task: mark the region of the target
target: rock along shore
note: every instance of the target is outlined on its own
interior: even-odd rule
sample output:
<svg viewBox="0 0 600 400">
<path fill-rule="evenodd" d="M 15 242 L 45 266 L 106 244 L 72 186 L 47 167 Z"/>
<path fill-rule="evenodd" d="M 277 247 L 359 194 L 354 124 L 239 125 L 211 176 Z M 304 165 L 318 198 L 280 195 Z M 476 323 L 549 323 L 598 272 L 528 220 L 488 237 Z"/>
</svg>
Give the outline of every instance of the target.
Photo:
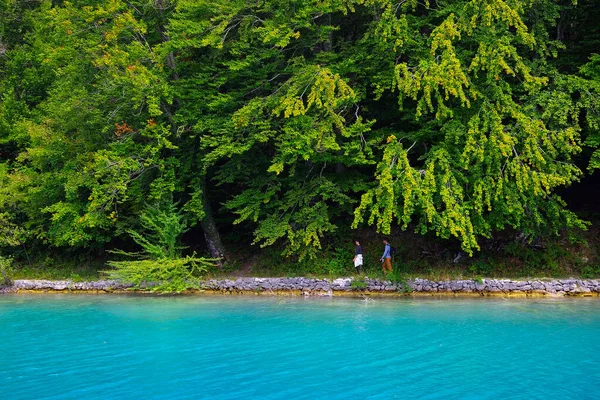
<svg viewBox="0 0 600 400">
<path fill-rule="evenodd" d="M 394 296 L 417 295 L 474 295 L 478 296 L 501 295 L 528 296 L 600 296 L 600 280 L 561 279 L 557 280 L 526 280 L 520 281 L 501 279 L 434 281 L 423 279 L 413 279 L 401 283 L 367 278 L 355 280 L 351 278 L 327 279 L 299 278 L 257 278 L 211 279 L 201 282 L 201 290 L 192 290 L 187 293 L 225 294 L 303 295 L 308 296 L 350 296 L 387 295 Z M 34 280 L 15 280 L 12 286 L 0 287 L 0 293 L 61 292 L 118 293 L 133 291 L 144 292 L 144 289 L 135 289 L 132 285 L 109 280 L 85 282 Z"/>
</svg>

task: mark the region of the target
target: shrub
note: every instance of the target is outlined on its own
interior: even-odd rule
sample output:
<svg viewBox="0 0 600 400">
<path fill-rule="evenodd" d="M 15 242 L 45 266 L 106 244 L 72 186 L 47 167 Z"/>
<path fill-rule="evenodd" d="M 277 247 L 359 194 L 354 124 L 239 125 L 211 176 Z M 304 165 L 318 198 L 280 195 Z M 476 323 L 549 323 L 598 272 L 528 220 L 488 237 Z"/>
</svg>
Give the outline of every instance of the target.
<svg viewBox="0 0 600 400">
<path fill-rule="evenodd" d="M 360 277 L 360 278 L 352 280 L 350 286 L 352 290 L 363 290 L 367 288 L 367 284 L 365 279 L 364 277 Z"/>
<path fill-rule="evenodd" d="M 596 265 L 588 265 L 582 268 L 581 273 L 580 275 L 582 279 L 592 279 L 600 277 L 600 264 Z"/>
<path fill-rule="evenodd" d="M 110 278 L 131 283 L 138 287 L 144 286 L 150 290 L 166 292 L 180 292 L 187 289 L 198 287 L 199 276 L 213 264 L 215 260 L 193 256 L 181 256 L 181 250 L 185 249 L 178 244 L 181 236 L 187 229 L 187 224 L 183 216 L 176 208 L 174 204 L 170 203 L 162 208 L 148 206 L 140 216 L 141 231 L 127 231 L 132 238 L 143 250 L 138 253 L 133 253 L 121 251 L 112 252 L 135 260 L 110 261 L 106 264 L 114 269 L 106 271 Z"/>
<path fill-rule="evenodd" d="M 179 258 L 169 259 L 168 258 L 124 261 L 112 261 L 107 264 L 115 269 L 108 272 L 110 277 L 117 280 L 134 284 L 137 287 L 143 287 L 150 290 L 165 292 L 180 292 L 187 289 L 197 287 L 198 277 L 212 265 L 207 259 L 187 256 Z"/>
<path fill-rule="evenodd" d="M 331 254 L 327 260 L 326 266 L 327 272 L 330 276 L 346 276 L 354 271 L 351 260 L 349 254 L 352 254 L 352 250 L 348 250 L 347 248 L 337 248 L 332 257 Z"/>
<path fill-rule="evenodd" d="M 12 261 L 13 261 L 11 257 L 4 257 L 0 256 L 0 286 L 10 286 L 12 283 Z"/>
<path fill-rule="evenodd" d="M 493 265 L 487 260 L 483 259 L 480 259 L 473 261 L 471 265 L 469 267 L 469 272 L 476 275 L 490 276 L 492 273 L 494 269 Z"/>
</svg>

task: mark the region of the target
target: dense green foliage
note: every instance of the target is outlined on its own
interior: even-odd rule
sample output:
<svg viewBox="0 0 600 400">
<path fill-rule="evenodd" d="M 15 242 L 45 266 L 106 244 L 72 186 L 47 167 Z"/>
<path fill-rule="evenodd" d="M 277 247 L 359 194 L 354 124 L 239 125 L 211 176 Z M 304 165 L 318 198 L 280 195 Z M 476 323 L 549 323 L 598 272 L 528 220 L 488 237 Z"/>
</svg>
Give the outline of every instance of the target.
<svg viewBox="0 0 600 400">
<path fill-rule="evenodd" d="M 167 270 L 187 271 L 192 260 L 159 238 L 135 233 L 174 228 L 178 234 L 164 233 L 196 249 L 202 247 L 201 231 L 212 258 L 226 255 L 217 228 L 264 247 L 276 245 L 294 259 L 315 258 L 329 237 L 352 237 L 351 228 L 372 229 L 387 235 L 397 227 L 454 241 L 471 256 L 480 249 L 481 240 L 509 230 L 533 240 L 538 234 L 585 228 L 586 222 L 570 209 L 559 193 L 600 167 L 600 55 L 600 12 L 592 0 L 454 0 L 450 1 L 330 0 L 279 1 L 209 0 L 96 0 L 92 1 L 0 0 L 0 250 L 8 254 L 24 247 L 76 249 L 87 252 L 140 244 L 154 260 L 176 260 L 164 265 Z M 126 278 L 142 282 L 154 264 L 145 259 L 133 264 L 112 263 Z M 178 209 L 161 214 L 146 210 L 146 204 L 171 204 L 175 201 Z M 168 226 L 169 215 L 180 222 Z"/>
<path fill-rule="evenodd" d="M 148 206 L 140 216 L 141 232 L 130 230 L 128 232 L 135 242 L 142 248 L 142 252 L 113 251 L 113 253 L 133 258 L 135 260 L 111 261 L 107 264 L 114 269 L 106 271 L 111 278 L 132 283 L 138 287 L 145 285 L 149 290 L 159 291 L 178 292 L 191 288 L 197 287 L 198 278 L 201 273 L 206 271 L 211 264 L 210 260 L 193 256 L 181 256 L 182 247 L 178 243 L 181 236 L 186 230 L 186 222 L 173 204 L 161 207 Z"/>
<path fill-rule="evenodd" d="M 9 286 L 12 281 L 11 277 L 12 273 L 12 259 L 7 257 L 0 257 L 0 287 L 5 286 Z"/>
</svg>

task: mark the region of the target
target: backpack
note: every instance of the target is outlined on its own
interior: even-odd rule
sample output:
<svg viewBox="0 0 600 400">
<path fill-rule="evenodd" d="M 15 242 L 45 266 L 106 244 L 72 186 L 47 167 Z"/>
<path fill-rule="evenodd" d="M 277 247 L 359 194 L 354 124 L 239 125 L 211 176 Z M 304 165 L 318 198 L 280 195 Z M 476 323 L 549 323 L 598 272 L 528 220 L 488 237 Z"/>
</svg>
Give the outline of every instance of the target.
<svg viewBox="0 0 600 400">
<path fill-rule="evenodd" d="M 393 256 L 394 256 L 397 250 L 396 249 L 396 248 L 390 245 L 390 255 Z"/>
</svg>

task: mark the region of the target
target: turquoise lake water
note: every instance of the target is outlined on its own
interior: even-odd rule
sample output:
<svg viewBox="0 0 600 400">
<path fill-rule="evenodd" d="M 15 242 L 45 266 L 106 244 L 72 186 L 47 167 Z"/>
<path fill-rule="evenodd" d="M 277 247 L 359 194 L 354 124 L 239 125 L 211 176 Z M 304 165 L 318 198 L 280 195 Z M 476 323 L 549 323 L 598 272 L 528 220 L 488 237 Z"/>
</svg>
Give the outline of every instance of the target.
<svg viewBox="0 0 600 400">
<path fill-rule="evenodd" d="M 431 398 L 600 398 L 600 299 L 537 300 L 465 299 L 403 299 L 387 300 L 224 297 L 170 297 L 59 295 L 0 295 L 0 399 L 159 399 L 208 398 L 239 399 L 256 398 L 289 399 L 342 398 L 346 399 Z"/>
</svg>

